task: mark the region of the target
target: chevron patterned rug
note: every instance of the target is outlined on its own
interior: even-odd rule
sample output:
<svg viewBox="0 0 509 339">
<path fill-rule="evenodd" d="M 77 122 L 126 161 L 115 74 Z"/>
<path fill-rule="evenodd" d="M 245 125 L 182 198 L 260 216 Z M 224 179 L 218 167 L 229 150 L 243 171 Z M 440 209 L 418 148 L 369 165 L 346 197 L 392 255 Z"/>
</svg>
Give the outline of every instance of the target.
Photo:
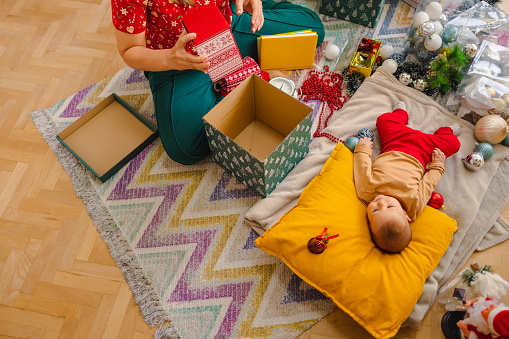
<svg viewBox="0 0 509 339">
<path fill-rule="evenodd" d="M 196 165 L 190 166 L 179 165 L 167 157 L 159 140 L 152 143 L 108 181 L 102 184 L 56 140 L 55 136 L 111 93 L 116 93 L 147 118 L 155 123 L 153 103 L 148 83 L 141 71 L 125 68 L 114 75 L 85 89 L 49 108 L 32 112 L 32 118 L 38 129 L 55 153 L 72 180 L 77 195 L 83 199 L 89 212 L 131 288 L 146 322 L 151 326 L 161 325 L 155 336 L 174 338 L 237 338 L 241 336 L 255 338 L 294 338 L 311 327 L 335 308 L 334 304 L 298 278 L 280 261 L 257 249 L 254 242 L 257 235 L 243 223 L 243 214 L 260 198 L 208 158 Z M 373 29 L 322 16 L 327 32 L 326 40 L 320 51 L 330 42 L 345 47 L 340 62 L 331 66 L 338 71 L 347 65 L 361 37 L 368 36 L 399 47 L 402 43 L 415 10 L 401 1 L 387 0 L 377 26 Z M 301 3 L 318 11 L 319 1 Z M 321 102 L 308 102 L 317 115 Z M 316 61 L 317 67 L 322 67 L 324 62 L 319 51 Z"/>
</svg>

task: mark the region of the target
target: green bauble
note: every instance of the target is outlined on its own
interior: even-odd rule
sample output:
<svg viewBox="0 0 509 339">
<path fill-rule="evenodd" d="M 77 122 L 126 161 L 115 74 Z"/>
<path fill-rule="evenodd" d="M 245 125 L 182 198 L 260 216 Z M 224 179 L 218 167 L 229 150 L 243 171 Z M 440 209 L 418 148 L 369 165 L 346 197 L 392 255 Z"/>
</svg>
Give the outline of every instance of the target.
<svg viewBox="0 0 509 339">
<path fill-rule="evenodd" d="M 345 140 L 344 145 L 352 152 L 354 152 L 355 147 L 359 142 L 360 139 L 356 137 L 350 137 Z"/>
<path fill-rule="evenodd" d="M 478 153 L 482 154 L 485 161 L 492 157 L 494 153 L 494 149 L 492 145 L 488 143 L 484 142 L 477 144 L 476 145 L 474 149 L 474 152 L 478 152 Z"/>
<path fill-rule="evenodd" d="M 505 139 L 501 141 L 501 145 L 502 144 L 505 146 L 509 147 L 509 132 L 508 134 L 505 138 Z"/>
<path fill-rule="evenodd" d="M 457 27 L 453 26 L 448 26 L 444 28 L 442 35 L 443 42 L 447 43 L 448 44 L 456 41 L 459 35 L 459 30 Z"/>
</svg>

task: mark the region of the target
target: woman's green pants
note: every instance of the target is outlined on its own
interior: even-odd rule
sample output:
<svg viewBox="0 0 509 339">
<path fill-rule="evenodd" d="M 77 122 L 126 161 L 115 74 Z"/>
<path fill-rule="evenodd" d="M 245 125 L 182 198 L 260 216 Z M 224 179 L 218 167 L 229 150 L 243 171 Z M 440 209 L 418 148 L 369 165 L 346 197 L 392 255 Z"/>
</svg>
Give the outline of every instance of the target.
<svg viewBox="0 0 509 339">
<path fill-rule="evenodd" d="M 210 152 L 203 125 L 202 117 L 210 111 L 222 98 L 214 90 L 210 76 L 200 71 L 192 70 L 179 71 L 171 70 L 162 72 L 145 72 L 150 84 L 153 97 L 158 128 L 163 147 L 171 159 L 182 164 L 193 164 L 205 158 Z M 233 14 L 231 29 L 241 54 L 243 58 L 249 56 L 258 61 L 257 52 L 257 36 L 262 35 L 269 35 L 310 29 L 318 33 L 318 41 L 317 46 L 322 43 L 325 35 L 323 25 L 317 14 L 311 10 L 285 1 L 277 2 L 270 0 L 263 0 L 265 22 L 261 30 L 254 33 L 251 32 L 251 15 L 245 11 L 241 16 L 236 16 L 235 2 L 230 2 Z"/>
</svg>

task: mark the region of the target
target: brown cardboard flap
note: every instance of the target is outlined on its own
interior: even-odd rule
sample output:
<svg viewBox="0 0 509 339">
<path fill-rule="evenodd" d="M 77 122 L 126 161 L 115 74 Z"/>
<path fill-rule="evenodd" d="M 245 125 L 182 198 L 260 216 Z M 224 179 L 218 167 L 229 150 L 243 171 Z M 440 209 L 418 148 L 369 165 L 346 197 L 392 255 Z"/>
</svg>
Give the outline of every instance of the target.
<svg viewBox="0 0 509 339">
<path fill-rule="evenodd" d="M 68 128 L 58 135 L 73 151 L 99 175 L 101 176 L 117 164 L 154 133 L 151 130 L 129 112 L 118 101 L 108 99 L 105 107 L 101 104 L 95 107 L 79 119 L 79 123 L 71 125 L 69 130 Z"/>
<path fill-rule="evenodd" d="M 253 92 L 254 90 L 252 84 L 253 80 L 252 77 L 243 82 L 233 91 L 227 96 L 206 115 L 203 117 L 206 121 L 215 127 L 231 139 L 235 139 L 255 118 L 255 115 L 253 99 Z"/>
<path fill-rule="evenodd" d="M 260 78 L 256 77 L 254 79 L 255 96 L 254 98 L 256 114 L 256 118 L 286 137 L 312 110 L 310 107 L 304 104 L 287 94 L 278 90 L 274 92 L 274 86 Z"/>
<path fill-rule="evenodd" d="M 238 145 L 242 147 L 262 162 L 274 151 L 285 138 L 285 137 L 261 121 L 257 119 L 247 126 L 234 140 Z"/>
</svg>

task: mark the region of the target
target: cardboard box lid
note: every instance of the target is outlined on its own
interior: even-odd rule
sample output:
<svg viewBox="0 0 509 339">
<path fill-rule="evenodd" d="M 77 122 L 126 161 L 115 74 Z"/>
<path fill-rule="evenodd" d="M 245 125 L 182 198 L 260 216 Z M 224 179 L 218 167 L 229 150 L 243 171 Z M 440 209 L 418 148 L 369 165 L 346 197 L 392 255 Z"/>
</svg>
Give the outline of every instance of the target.
<svg viewBox="0 0 509 339">
<path fill-rule="evenodd" d="M 141 121 L 130 112 L 111 95 L 59 134 L 58 136 L 65 144 L 69 148 L 92 170 L 100 177 L 114 167 L 139 146 L 155 133 L 154 129 L 149 128 L 145 123 Z"/>
</svg>

